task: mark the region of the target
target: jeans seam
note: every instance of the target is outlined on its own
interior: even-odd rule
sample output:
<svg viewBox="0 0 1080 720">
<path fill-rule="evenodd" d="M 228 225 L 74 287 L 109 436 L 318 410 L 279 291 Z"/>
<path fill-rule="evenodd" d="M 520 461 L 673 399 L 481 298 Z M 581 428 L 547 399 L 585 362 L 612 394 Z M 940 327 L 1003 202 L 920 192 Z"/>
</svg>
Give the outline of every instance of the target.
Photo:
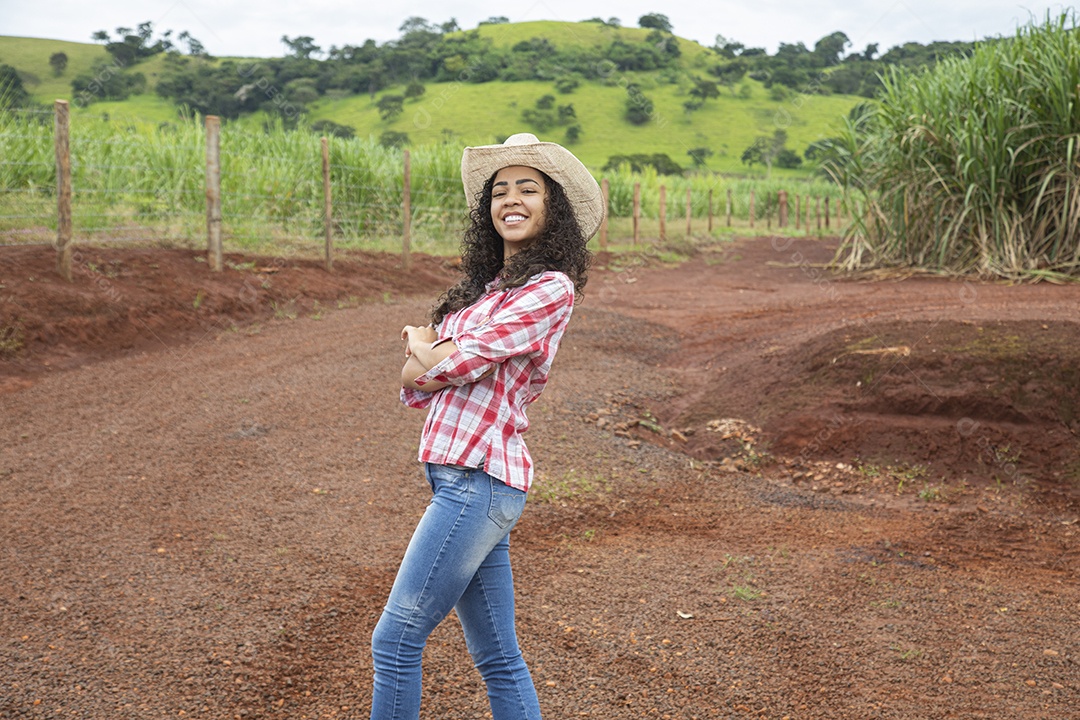
<svg viewBox="0 0 1080 720">
<path fill-rule="evenodd" d="M 459 512 L 450 530 L 446 535 L 428 574 L 425 578 L 424 583 L 418 595 L 418 601 L 411 610 L 408 617 L 403 623 L 396 643 L 397 647 L 394 658 L 395 665 L 400 667 L 400 654 L 403 644 L 402 639 L 419 612 L 422 601 L 426 594 L 440 561 L 444 556 L 451 538 L 460 526 L 462 518 L 465 514 L 464 505 Z M 396 676 L 394 690 L 394 716 L 398 717 L 401 704 L 400 677 Z M 437 626 L 445 616 L 436 622 Z M 470 490 L 469 495 L 473 494 Z"/>
<path fill-rule="evenodd" d="M 500 657 L 505 667 L 509 667 L 510 663 L 505 653 L 505 644 L 497 622 L 495 621 L 483 575 L 478 572 L 477 578 L 485 600 L 484 606 L 487 618 L 498 643 Z M 526 718 L 528 714 L 526 705 L 521 694 L 519 679 L 514 676 L 511 669 L 512 686 L 523 718 Z M 515 633 L 515 645 L 516 643 L 516 631 Z"/>
</svg>

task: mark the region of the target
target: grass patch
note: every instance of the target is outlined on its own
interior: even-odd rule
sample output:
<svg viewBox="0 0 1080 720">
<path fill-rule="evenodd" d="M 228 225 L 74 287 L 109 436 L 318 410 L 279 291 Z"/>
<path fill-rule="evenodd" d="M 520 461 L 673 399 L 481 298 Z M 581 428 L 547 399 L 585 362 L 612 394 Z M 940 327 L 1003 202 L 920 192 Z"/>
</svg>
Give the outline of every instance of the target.
<svg viewBox="0 0 1080 720">
<path fill-rule="evenodd" d="M 576 470 L 572 469 L 558 476 L 552 476 L 538 473 L 531 491 L 532 496 L 540 502 L 549 503 L 560 502 L 564 503 L 576 500 L 606 495 L 610 488 L 610 482 L 601 474 L 590 475 L 579 474 Z"/>
<path fill-rule="evenodd" d="M 9 357 L 14 355 L 24 347 L 24 334 L 21 326 L 15 325 L 0 327 L 0 357 Z"/>
</svg>

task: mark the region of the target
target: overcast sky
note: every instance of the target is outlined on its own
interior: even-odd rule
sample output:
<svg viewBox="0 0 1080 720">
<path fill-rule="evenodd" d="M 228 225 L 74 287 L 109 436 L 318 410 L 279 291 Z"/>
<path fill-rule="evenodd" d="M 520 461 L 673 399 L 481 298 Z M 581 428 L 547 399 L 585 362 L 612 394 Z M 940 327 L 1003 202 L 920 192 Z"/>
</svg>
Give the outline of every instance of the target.
<svg viewBox="0 0 1080 720">
<path fill-rule="evenodd" d="M 906 41 L 971 40 L 1010 34 L 1034 14 L 1040 21 L 1048 10 L 1059 14 L 1065 6 L 1059 3 L 976 0 L 755 0 L 740 2 L 721 0 L 544 0 L 501 3 L 473 0 L 413 0 L 401 3 L 365 0 L 126 0 L 51 0 L 47 3 L 22 0 L 0 0 L 0 34 L 89 42 L 93 32 L 152 21 L 156 30 L 189 31 L 214 56 L 279 56 L 286 52 L 280 37 L 311 36 L 322 49 L 374 39 L 380 43 L 398 38 L 400 24 L 412 15 L 440 24 L 454 17 L 465 30 L 494 15 L 506 16 L 513 22 L 536 20 L 578 21 L 593 17 L 619 18 L 624 26 L 636 27 L 638 18 L 653 11 L 667 15 L 677 34 L 711 46 L 718 34 L 752 47 L 764 47 L 772 54 L 780 42 L 802 42 L 812 48 L 815 41 L 837 30 L 847 34 L 855 51 L 877 42 L 881 51 Z"/>
</svg>

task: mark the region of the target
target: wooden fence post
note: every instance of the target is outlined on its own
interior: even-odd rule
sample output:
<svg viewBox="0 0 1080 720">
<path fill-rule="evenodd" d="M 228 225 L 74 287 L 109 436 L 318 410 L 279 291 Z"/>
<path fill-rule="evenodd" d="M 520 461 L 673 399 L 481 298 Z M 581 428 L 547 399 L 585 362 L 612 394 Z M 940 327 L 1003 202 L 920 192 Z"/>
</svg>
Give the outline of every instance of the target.
<svg viewBox="0 0 1080 720">
<path fill-rule="evenodd" d="M 727 227 L 731 227 L 732 223 L 732 209 L 733 205 L 732 200 L 732 191 L 729 187 L 727 190 L 726 217 L 726 223 Z"/>
<path fill-rule="evenodd" d="M 69 282 L 72 280 L 72 256 L 73 250 L 71 246 L 73 218 L 72 213 L 72 192 L 70 146 L 70 117 L 69 102 L 62 100 L 55 100 L 55 151 L 57 171 L 57 202 L 58 222 L 56 246 L 57 250 L 57 268 L 60 275 Z"/>
<path fill-rule="evenodd" d="M 788 196 L 786 190 L 780 190 L 778 193 L 778 228 L 786 228 L 788 223 Z"/>
<path fill-rule="evenodd" d="M 633 224 L 633 243 L 636 247 L 640 238 L 641 197 L 641 186 L 639 182 L 634 184 L 633 195 L 633 208 L 632 212 Z"/>
<path fill-rule="evenodd" d="M 324 203 L 325 245 L 325 264 L 327 271 L 331 271 L 333 267 L 332 242 L 332 201 L 329 148 L 328 137 L 321 137 L 321 144 L 323 179 Z"/>
<path fill-rule="evenodd" d="M 799 230 L 801 226 L 801 196 L 797 193 L 795 197 L 796 204 L 795 217 L 795 229 Z"/>
<path fill-rule="evenodd" d="M 805 208 L 804 225 L 807 232 L 811 231 L 810 230 L 810 218 L 811 196 L 807 195 L 805 198 Z"/>
<path fill-rule="evenodd" d="M 830 197 L 825 197 L 824 202 L 824 225 L 826 229 L 830 228 Z"/>
<path fill-rule="evenodd" d="M 816 229 L 820 232 L 822 227 L 821 210 L 821 197 L 817 196 L 815 200 L 815 209 Z"/>
<path fill-rule="evenodd" d="M 754 190 L 750 190 L 749 197 L 749 224 L 750 228 L 754 228 L 755 218 L 755 195 Z"/>
<path fill-rule="evenodd" d="M 222 271 L 222 231 L 220 145 L 220 117 L 211 115 L 205 117 L 206 139 L 206 180 L 208 263 L 212 272 Z"/>
<path fill-rule="evenodd" d="M 707 230 L 710 235 L 713 231 L 713 190 L 710 188 L 708 192 L 708 221 Z"/>
<path fill-rule="evenodd" d="M 658 211 L 659 221 L 659 238 L 660 242 L 666 242 L 666 186 L 661 184 L 659 188 L 659 207 Z"/>
<path fill-rule="evenodd" d="M 408 149 L 404 150 L 403 181 L 403 256 L 402 256 L 404 268 L 408 270 L 411 264 L 411 168 L 410 153 Z"/>
<path fill-rule="evenodd" d="M 688 240 L 692 235 L 692 228 L 691 224 L 692 214 L 692 199 L 691 188 L 688 187 L 686 191 L 686 235 Z"/>
<path fill-rule="evenodd" d="M 603 202 L 603 206 L 605 210 L 604 217 L 601 225 L 599 242 L 601 251 L 606 251 L 608 246 L 608 213 L 610 208 L 609 203 L 610 186 L 608 178 L 603 178 L 601 182 L 601 186 Z"/>
</svg>

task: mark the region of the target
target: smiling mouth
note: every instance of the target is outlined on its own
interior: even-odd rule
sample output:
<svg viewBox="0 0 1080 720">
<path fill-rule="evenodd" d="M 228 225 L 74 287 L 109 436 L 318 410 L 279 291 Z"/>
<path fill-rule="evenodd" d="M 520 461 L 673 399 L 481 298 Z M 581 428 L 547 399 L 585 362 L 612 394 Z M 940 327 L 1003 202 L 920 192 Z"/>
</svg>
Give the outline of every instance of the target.
<svg viewBox="0 0 1080 720">
<path fill-rule="evenodd" d="M 527 219 L 526 216 L 519 214 L 509 214 L 503 218 L 503 222 L 507 224 L 515 224 L 523 221 Z"/>
</svg>

